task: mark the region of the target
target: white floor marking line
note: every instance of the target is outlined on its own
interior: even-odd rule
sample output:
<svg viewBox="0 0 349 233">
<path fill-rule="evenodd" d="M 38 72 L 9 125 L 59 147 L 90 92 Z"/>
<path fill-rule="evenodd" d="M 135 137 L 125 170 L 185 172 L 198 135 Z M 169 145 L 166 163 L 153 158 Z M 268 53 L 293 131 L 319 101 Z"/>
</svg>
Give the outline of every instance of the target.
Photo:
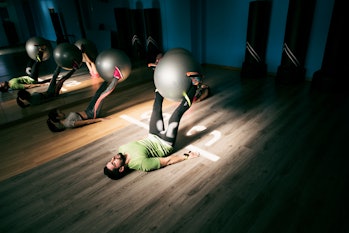
<svg viewBox="0 0 349 233">
<path fill-rule="evenodd" d="M 204 157 L 210 160 L 215 162 L 219 160 L 220 158 L 220 157 L 216 155 L 201 149 L 195 146 L 190 144 L 191 145 L 186 146 L 185 148 L 190 151 L 194 151 L 199 152 L 201 157 Z"/>
<path fill-rule="evenodd" d="M 207 146 L 207 147 L 212 145 L 216 142 L 220 140 L 221 136 L 221 132 L 220 132 L 216 130 L 212 131 L 209 135 L 213 135 L 213 138 L 204 145 Z"/>
<path fill-rule="evenodd" d="M 220 158 L 220 157 L 216 155 L 201 149 L 197 147 L 190 144 L 191 145 L 186 146 L 186 149 L 190 151 L 195 151 L 199 152 L 201 157 L 204 157 L 210 160 L 215 162 L 219 160 Z M 124 114 L 119 117 L 127 121 L 143 128 L 148 130 L 149 128 L 149 126 L 148 125 L 141 122 L 135 119 Z"/>
<path fill-rule="evenodd" d="M 130 122 L 143 128 L 148 130 L 149 128 L 149 126 L 148 125 L 137 120 L 124 114 L 119 117 L 125 120 Z"/>
<path fill-rule="evenodd" d="M 64 85 L 68 87 L 79 86 L 77 85 L 81 84 L 81 82 L 74 80 L 69 80 L 64 82 L 66 83 Z"/>
<path fill-rule="evenodd" d="M 207 129 L 207 127 L 199 125 L 192 127 L 187 133 L 187 134 L 185 135 L 190 136 L 194 134 L 196 133 L 194 132 L 199 132 L 203 131 Z"/>
</svg>

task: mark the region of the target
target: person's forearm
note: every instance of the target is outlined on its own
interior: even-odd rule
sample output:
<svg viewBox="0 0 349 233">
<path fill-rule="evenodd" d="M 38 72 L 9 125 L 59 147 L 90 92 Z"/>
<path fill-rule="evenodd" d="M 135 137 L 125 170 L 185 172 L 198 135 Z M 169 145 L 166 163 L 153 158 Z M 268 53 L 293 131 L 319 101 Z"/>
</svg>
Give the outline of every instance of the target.
<svg viewBox="0 0 349 233">
<path fill-rule="evenodd" d="M 173 164 L 186 160 L 188 157 L 189 156 L 181 155 L 171 155 L 167 157 L 164 157 L 160 158 L 160 163 L 161 167 L 163 167 Z"/>
<path fill-rule="evenodd" d="M 24 84 L 25 89 L 27 89 L 37 87 L 42 86 L 42 84 Z"/>
<path fill-rule="evenodd" d="M 95 118 L 97 119 L 92 119 L 77 121 L 75 122 L 74 127 L 78 127 L 86 125 L 95 123 L 100 122 L 103 120 L 100 118 Z"/>
<path fill-rule="evenodd" d="M 102 119 L 101 118 L 98 118 L 94 119 L 87 120 L 88 122 L 88 124 L 92 124 L 97 123 L 102 121 Z"/>
</svg>

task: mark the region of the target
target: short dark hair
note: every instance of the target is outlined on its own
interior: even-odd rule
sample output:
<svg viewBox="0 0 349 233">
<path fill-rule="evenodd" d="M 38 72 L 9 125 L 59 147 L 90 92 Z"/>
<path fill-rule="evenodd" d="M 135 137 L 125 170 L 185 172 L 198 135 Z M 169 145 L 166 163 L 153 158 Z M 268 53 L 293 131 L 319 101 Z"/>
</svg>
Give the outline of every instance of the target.
<svg viewBox="0 0 349 233">
<path fill-rule="evenodd" d="M 108 177 L 113 180 L 117 180 L 123 177 L 127 174 L 129 169 L 125 166 L 123 172 L 119 172 L 119 169 L 117 168 L 112 169 L 114 170 L 109 170 L 105 165 L 104 170 L 104 174 Z"/>
<path fill-rule="evenodd" d="M 9 82 L 7 81 L 3 81 L 5 82 L 1 82 L 0 85 L 0 91 L 4 93 L 4 92 L 8 92 L 9 86 Z M 1 85 L 2 84 L 4 85 Z"/>
<path fill-rule="evenodd" d="M 58 115 L 57 111 L 59 110 L 57 108 L 53 108 L 55 109 L 51 109 L 48 113 L 48 116 L 51 121 L 56 123 L 59 122 L 59 119 L 57 119 Z"/>
<path fill-rule="evenodd" d="M 18 94 L 16 95 L 22 99 L 27 100 L 29 101 L 31 97 L 31 96 L 30 92 L 29 92 L 25 90 L 20 90 L 16 93 Z"/>
<path fill-rule="evenodd" d="M 16 99 L 17 105 L 21 107 L 21 108 L 25 108 L 29 106 L 30 106 L 30 104 L 26 104 L 20 99 L 26 100 L 30 102 L 31 96 L 31 95 L 28 91 L 24 90 L 19 90 L 17 93 L 17 97 Z"/>
<path fill-rule="evenodd" d="M 59 121 L 59 119 L 57 119 L 58 115 L 57 111 L 59 110 L 56 107 L 48 112 L 48 118 L 46 122 L 49 129 L 53 132 L 60 132 L 65 130 L 65 128 L 63 127 L 61 128 L 57 127 L 55 123 L 58 123 Z"/>
<path fill-rule="evenodd" d="M 47 119 L 46 124 L 47 122 L 47 125 L 51 132 L 60 132 L 65 130 L 65 128 L 60 128 L 55 125 L 51 120 L 52 119 Z"/>
</svg>

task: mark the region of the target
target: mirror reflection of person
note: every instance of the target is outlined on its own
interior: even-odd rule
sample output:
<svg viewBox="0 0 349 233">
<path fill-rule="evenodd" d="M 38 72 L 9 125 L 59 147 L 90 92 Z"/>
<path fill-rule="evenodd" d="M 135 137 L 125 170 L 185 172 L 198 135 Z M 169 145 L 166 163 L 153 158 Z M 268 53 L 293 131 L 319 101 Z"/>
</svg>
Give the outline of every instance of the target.
<svg viewBox="0 0 349 233">
<path fill-rule="evenodd" d="M 73 67 L 71 70 L 57 81 L 59 75 L 62 69 L 60 66 L 57 66 L 55 70 L 47 90 L 44 92 L 35 92 L 31 93 L 26 90 L 20 90 L 17 92 L 17 96 L 16 100 L 18 105 L 22 108 L 29 107 L 27 106 L 34 105 L 39 105 L 52 99 L 53 98 L 58 96 L 65 81 L 71 77 L 77 69 L 79 69 L 80 65 L 76 62 L 74 62 Z"/>
<path fill-rule="evenodd" d="M 80 127 L 91 124 L 103 121 L 106 118 L 101 118 L 100 114 L 103 102 L 107 96 L 111 94 L 116 87 L 119 82 L 123 77 L 121 72 L 118 67 L 115 67 L 113 76 L 114 78 L 110 81 L 104 81 L 94 95 L 86 109 L 83 111 L 75 112 L 71 112 L 66 115 L 66 114 L 59 109 L 56 108 L 51 110 L 48 114 L 47 124 L 49 129 L 53 132 L 60 132 L 70 128 L 70 129 Z"/>
<path fill-rule="evenodd" d="M 15 78 L 13 78 L 8 81 L 0 82 L 0 91 L 3 92 L 7 92 L 10 90 L 8 89 L 17 90 L 21 90 L 28 89 L 45 85 L 50 81 L 49 79 L 41 82 L 38 81 L 39 75 L 39 66 L 41 65 L 43 53 L 45 51 L 46 47 L 47 46 L 43 46 L 41 49 L 40 47 L 36 60 L 30 60 L 32 61 L 28 63 L 26 70 L 26 75 Z"/>
<path fill-rule="evenodd" d="M 86 52 L 86 49 L 84 44 L 81 45 L 82 58 L 83 58 L 82 60 L 86 65 L 88 69 L 91 76 L 91 78 L 99 78 L 100 76 L 97 70 L 94 59 L 90 58 Z"/>
</svg>

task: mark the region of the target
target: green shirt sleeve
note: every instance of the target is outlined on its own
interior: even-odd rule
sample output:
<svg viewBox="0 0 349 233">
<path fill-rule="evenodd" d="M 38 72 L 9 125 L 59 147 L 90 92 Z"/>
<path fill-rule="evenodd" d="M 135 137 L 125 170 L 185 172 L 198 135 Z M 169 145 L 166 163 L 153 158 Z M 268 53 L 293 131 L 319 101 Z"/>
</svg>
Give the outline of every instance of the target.
<svg viewBox="0 0 349 233">
<path fill-rule="evenodd" d="M 9 80 L 9 85 L 11 89 L 16 90 L 25 89 L 25 84 L 35 84 L 35 80 L 28 76 L 21 76 L 23 77 L 13 78 Z"/>
</svg>

